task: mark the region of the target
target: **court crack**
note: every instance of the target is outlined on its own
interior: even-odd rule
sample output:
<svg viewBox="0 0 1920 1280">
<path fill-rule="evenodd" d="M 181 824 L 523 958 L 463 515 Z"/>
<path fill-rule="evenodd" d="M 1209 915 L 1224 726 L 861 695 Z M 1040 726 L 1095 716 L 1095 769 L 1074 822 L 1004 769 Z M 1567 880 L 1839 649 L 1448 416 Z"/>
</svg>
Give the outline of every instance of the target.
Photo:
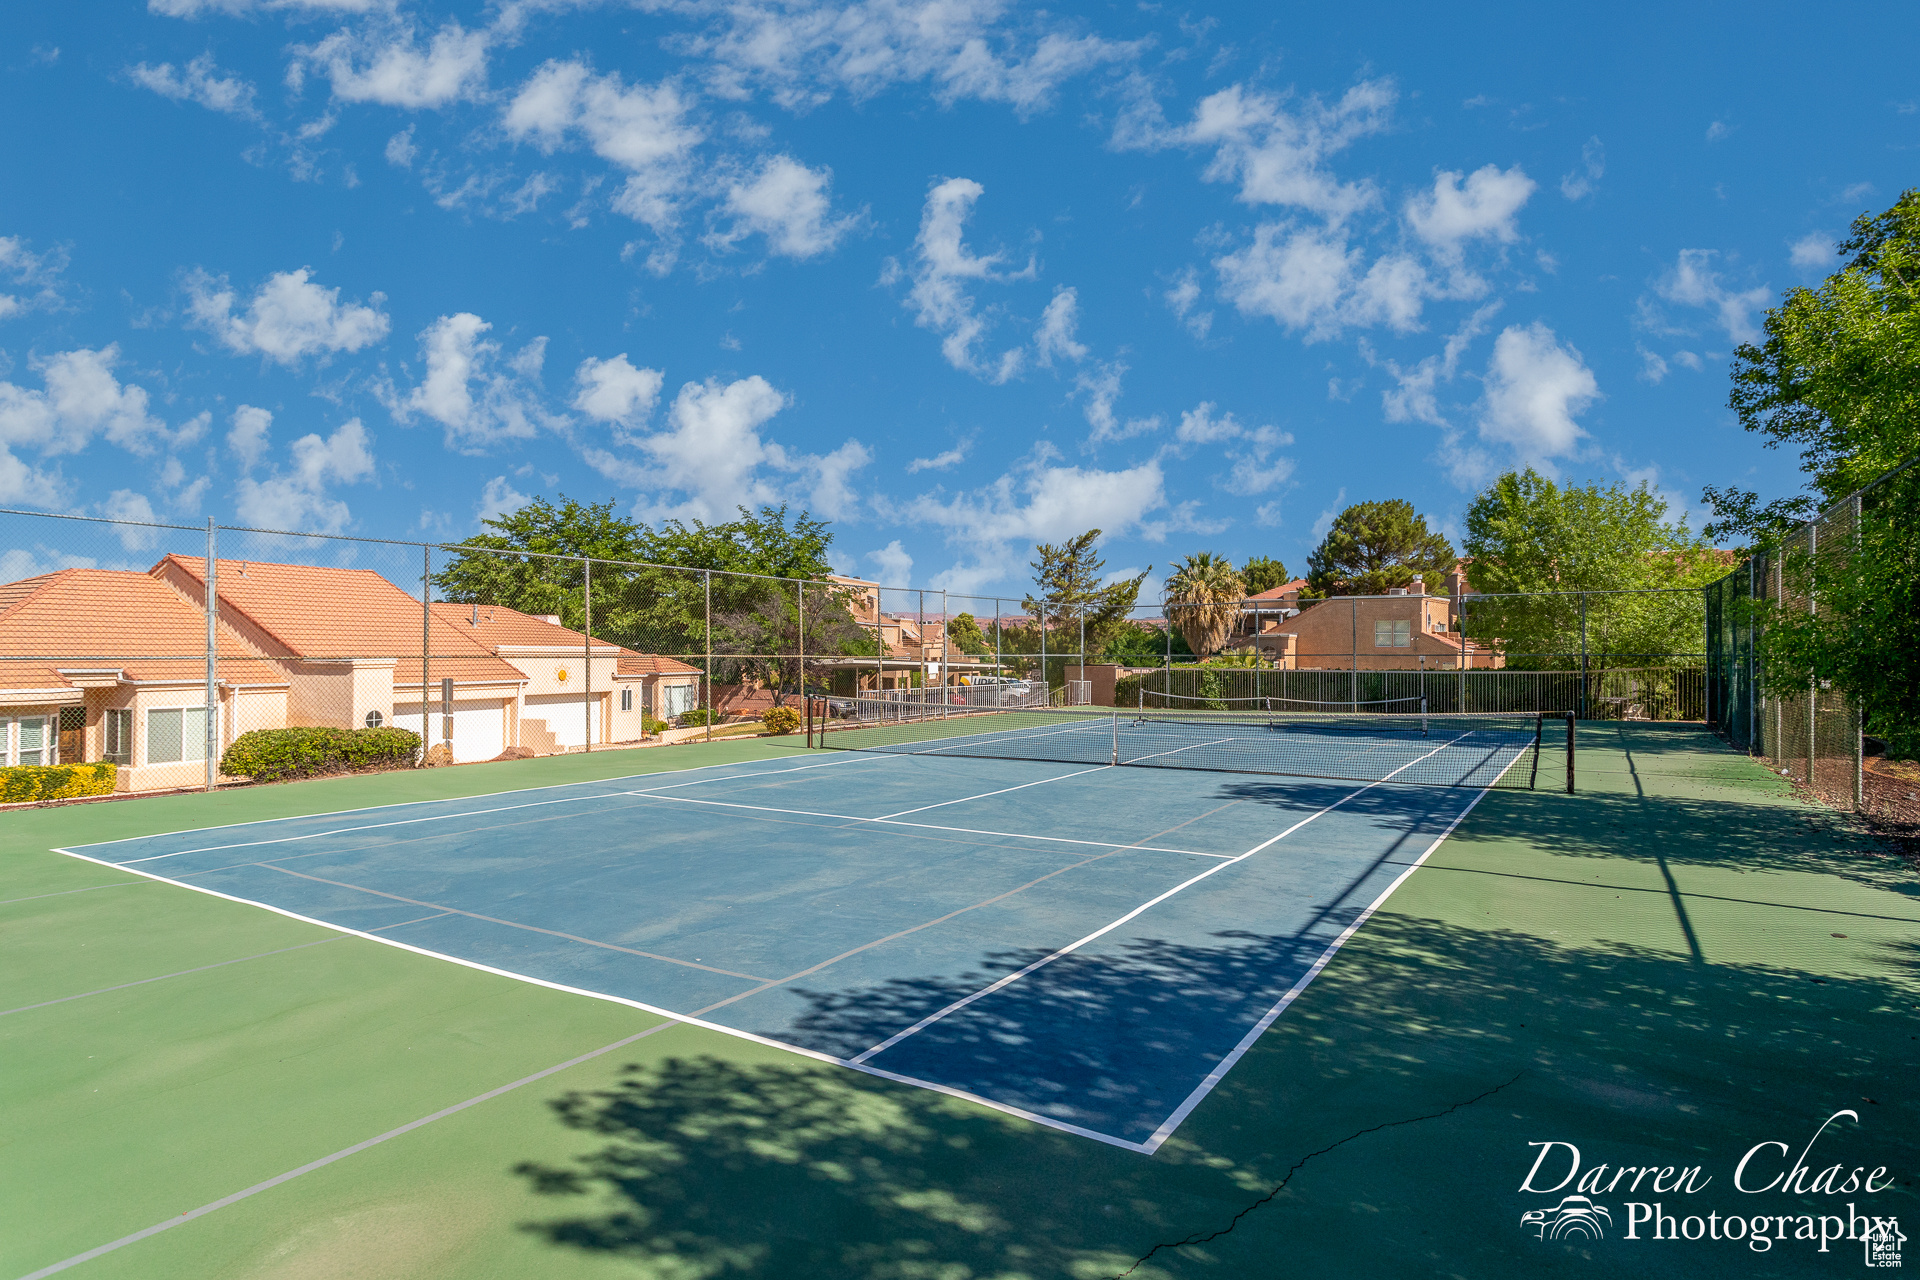
<svg viewBox="0 0 1920 1280">
<path fill-rule="evenodd" d="M 1179 1240 L 1156 1244 L 1125 1270 L 1115 1276 L 1113 1280 L 1125 1280 L 1159 1253 L 1211 1242 L 1230 1233 L 1251 1213 L 1269 1203 L 1288 1186 L 1293 1176 L 1310 1161 L 1362 1137 L 1388 1129 L 1439 1119 L 1491 1097 L 1516 1083 L 1527 1073 L 1523 1070 L 1510 1079 L 1475 1096 L 1455 1103 L 1430 1114 L 1386 1122 L 1357 1131 L 1301 1157 L 1290 1166 L 1283 1177 L 1270 1191 L 1235 1214 L 1224 1227 L 1208 1233 L 1191 1235 Z"/>
</svg>

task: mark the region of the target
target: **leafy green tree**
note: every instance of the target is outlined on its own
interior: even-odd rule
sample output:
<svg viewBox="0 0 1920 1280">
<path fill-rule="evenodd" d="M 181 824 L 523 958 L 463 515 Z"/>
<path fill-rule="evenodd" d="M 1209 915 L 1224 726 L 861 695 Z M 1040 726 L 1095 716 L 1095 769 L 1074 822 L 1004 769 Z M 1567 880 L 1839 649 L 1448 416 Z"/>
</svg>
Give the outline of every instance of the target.
<svg viewBox="0 0 1920 1280">
<path fill-rule="evenodd" d="M 1380 595 L 1390 589 L 1406 587 L 1419 577 L 1431 593 L 1441 591 L 1446 573 L 1456 561 L 1454 549 L 1445 537 L 1428 529 L 1426 520 L 1405 500 L 1356 503 L 1337 516 L 1325 537 L 1309 558 L 1308 584 L 1320 595 Z"/>
<path fill-rule="evenodd" d="M 1067 647 L 1078 649 L 1082 618 L 1089 653 L 1103 646 L 1107 637 L 1126 621 L 1137 603 L 1140 588 L 1152 567 L 1132 578 L 1103 585 L 1104 559 L 1096 554 L 1095 545 L 1103 531 L 1095 528 L 1060 545 L 1042 544 L 1035 546 L 1039 559 L 1032 563 L 1039 595 L 1024 598 L 1023 607 L 1051 635 L 1064 627 L 1072 633 Z M 1061 647 L 1050 642 L 1048 648 L 1056 651 Z"/>
<path fill-rule="evenodd" d="M 1909 190 L 1885 213 L 1859 216 L 1839 248 L 1847 264 L 1816 288 L 1794 288 L 1766 315 L 1761 343 L 1740 345 L 1735 354 L 1729 403 L 1746 429 L 1765 437 L 1765 447 L 1798 446 L 1811 493 L 1762 504 L 1757 494 L 1734 487 L 1706 489 L 1704 496 L 1716 515 L 1705 531 L 1714 538 L 1741 538 L 1752 544 L 1770 541 L 1783 529 L 1862 487 L 1920 447 L 1920 292 L 1920 190 Z"/>
<path fill-rule="evenodd" d="M 1292 580 L 1283 563 L 1278 559 L 1252 555 L 1240 571 L 1246 593 L 1250 596 L 1281 586 Z"/>
<path fill-rule="evenodd" d="M 1724 557 L 1668 515 L 1668 504 L 1645 482 L 1629 490 L 1618 484 L 1560 485 L 1530 469 L 1503 474 L 1475 499 L 1467 514 L 1468 583 L 1491 597 L 1469 602 L 1467 634 L 1502 646 L 1509 666 L 1530 669 L 1577 668 L 1581 649 L 1581 600 L 1568 592 L 1631 592 L 1654 588 L 1699 587 L 1725 573 Z M 1670 654 L 1697 654 L 1704 643 L 1702 601 L 1696 593 L 1590 595 L 1586 601 L 1586 647 L 1593 665 L 1662 665 Z"/>
<path fill-rule="evenodd" d="M 1176 562 L 1174 573 L 1166 580 L 1163 596 L 1169 619 L 1196 655 L 1204 659 L 1224 645 L 1240 612 L 1239 603 L 1246 595 L 1245 584 L 1231 562 L 1204 550 Z"/>
<path fill-rule="evenodd" d="M 971 655 L 990 654 L 993 650 L 993 644 L 971 613 L 961 612 L 948 621 L 947 636 L 951 644 L 962 652 Z"/>
<path fill-rule="evenodd" d="M 538 497 L 518 511 L 485 521 L 488 532 L 461 542 L 433 582 L 445 600 L 504 605 L 527 613 L 559 615 L 564 626 L 584 626 L 586 566 L 580 557 L 592 557 L 592 633 L 642 651 L 698 659 L 706 650 L 710 612 L 717 680 L 764 679 L 777 686 L 798 679 L 799 672 L 773 655 L 796 655 L 800 639 L 795 579 L 807 579 L 807 648 L 810 653 L 871 651 L 865 631 L 852 622 L 844 592 L 827 584 L 832 533 L 827 523 L 804 513 L 790 519 L 787 507 L 740 508 L 738 519 L 716 524 L 667 520 L 654 528 L 613 514 L 614 503 L 582 504 L 562 496 L 557 504 Z"/>
<path fill-rule="evenodd" d="M 1104 648 L 1098 653 L 1098 660 L 1129 666 L 1159 666 L 1170 656 L 1175 659 L 1191 659 L 1196 655 L 1176 627 L 1170 637 L 1165 629 L 1129 621 L 1123 624 L 1108 636 Z"/>
</svg>

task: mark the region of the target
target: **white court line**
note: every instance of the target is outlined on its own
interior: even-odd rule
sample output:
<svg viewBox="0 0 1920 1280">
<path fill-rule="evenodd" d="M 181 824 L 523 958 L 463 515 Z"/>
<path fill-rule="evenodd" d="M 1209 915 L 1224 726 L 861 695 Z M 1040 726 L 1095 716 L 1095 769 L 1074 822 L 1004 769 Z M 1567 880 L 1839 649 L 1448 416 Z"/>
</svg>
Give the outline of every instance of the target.
<svg viewBox="0 0 1920 1280">
<path fill-rule="evenodd" d="M 725 777 L 702 779 L 638 791 L 620 791 L 529 802 L 486 809 L 470 809 L 448 814 L 437 814 L 319 831 L 290 836 L 181 850 L 171 853 L 109 864 L 131 868 L 134 864 L 162 860 L 204 852 L 227 851 L 300 841 L 422 823 L 450 821 L 463 818 L 487 816 L 527 808 L 599 800 L 612 800 L 634 795 L 650 795 L 663 790 L 712 782 L 733 780 L 737 777 L 759 775 L 729 775 Z M 859 757 L 848 757 L 815 765 L 799 766 L 793 769 L 771 771 L 778 774 L 828 767 L 836 764 L 856 762 Z M 443 803 L 437 801 L 408 803 Z M 530 788 L 536 790 L 551 788 Z"/>
<path fill-rule="evenodd" d="M 1264 850 L 1328 812 L 1391 778 L 1391 773 L 1388 778 L 1365 784 L 1242 854 L 1224 861 L 1166 891 L 1101 928 L 1062 948 L 933 1013 L 856 1056 L 850 1061 L 862 1063 L 938 1021 L 1019 980 L 1042 967 L 1075 951 L 1193 885 Z M 1422 756 L 1393 771 L 1398 773 L 1427 757 Z M 1436 754 L 1442 747 L 1436 747 L 1426 755 Z"/>
<path fill-rule="evenodd" d="M 40 1280 L 186 1223 L 422 1127 L 572 1067 L 601 1056 L 676 1025 L 672 1020 L 544 1069 L 378 1135 L 131 1234 L 24 1275 L 20 1280 Z"/>
<path fill-rule="evenodd" d="M 1518 755 L 1487 786 L 1482 788 L 1448 824 L 1423 853 L 1402 871 L 1331 943 L 1285 994 L 1259 1020 L 1141 1146 L 1149 1155 L 1166 1141 L 1182 1122 L 1219 1083 L 1254 1043 L 1323 970 L 1342 946 L 1371 918 L 1406 879 L 1418 870 L 1518 760 Z"/>
<path fill-rule="evenodd" d="M 964 834 L 1110 848 L 1134 849 L 1222 859 L 1229 859 L 1237 856 L 1158 846 L 1140 845 L 1114 841 L 1096 841 L 979 829 L 812 811 L 635 792 L 625 794 L 672 802 L 786 815 L 819 817 L 854 823 L 871 823 Z"/>
<path fill-rule="evenodd" d="M 642 1035 L 676 1024 L 688 1025 L 878 1077 L 909 1084 L 968 1101 L 1005 1114 L 1135 1152 L 1145 1152 L 1141 1144 L 1088 1129 L 954 1087 L 880 1069 L 721 1024 L 705 1021 L 700 1015 L 720 1006 L 721 1001 L 687 1015 L 629 998 L 555 982 L 367 932 L 155 873 L 135 870 L 134 874 L 229 902 L 259 908 L 284 917 L 473 970 L 553 990 L 625 1006 L 672 1020 Z M 540 1077 L 536 1075 L 365 1143 L 193 1212 L 207 1212 L 325 1163 L 517 1086 Z M 176 1224 L 180 1218 L 20 1279 L 32 1280 Z M 52 851 L 103 866 L 120 866 L 64 847 Z M 540 1074 L 548 1074 L 640 1038 L 635 1036 Z"/>
<path fill-rule="evenodd" d="M 1066 774 L 979 794 L 922 806 L 881 816 L 874 821 L 887 821 L 911 814 L 985 798 L 1058 781 L 1102 770 L 1111 766 L 1101 765 Z"/>
</svg>

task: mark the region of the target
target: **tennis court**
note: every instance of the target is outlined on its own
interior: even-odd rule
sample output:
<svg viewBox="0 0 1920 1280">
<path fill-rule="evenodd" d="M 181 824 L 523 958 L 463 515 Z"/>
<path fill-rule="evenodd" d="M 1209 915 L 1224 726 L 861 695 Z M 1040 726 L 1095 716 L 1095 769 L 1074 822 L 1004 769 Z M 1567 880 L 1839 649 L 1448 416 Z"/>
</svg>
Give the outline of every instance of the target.
<svg viewBox="0 0 1920 1280">
<path fill-rule="evenodd" d="M 1398 883 L 1427 857 L 1482 793 L 1471 786 L 1405 786 L 1395 780 L 1423 772 L 1488 784 L 1531 751 L 1529 734 L 1454 724 L 1337 732 L 1316 725 L 1132 724 L 1122 733 L 1112 716 L 1044 720 L 916 726 L 911 750 L 816 751 L 703 769 L 68 846 L 63 852 L 483 969 L 637 1006 L 888 1078 L 955 1094 L 1086 1137 L 1148 1153 L 1158 1148 Z M 1129 759 L 1199 758 L 1225 768 L 1321 767 L 1371 782 L 1032 762 L 1034 752 L 1100 755 L 1124 736 Z M 1273 739 L 1301 736 L 1272 759 Z"/>
</svg>

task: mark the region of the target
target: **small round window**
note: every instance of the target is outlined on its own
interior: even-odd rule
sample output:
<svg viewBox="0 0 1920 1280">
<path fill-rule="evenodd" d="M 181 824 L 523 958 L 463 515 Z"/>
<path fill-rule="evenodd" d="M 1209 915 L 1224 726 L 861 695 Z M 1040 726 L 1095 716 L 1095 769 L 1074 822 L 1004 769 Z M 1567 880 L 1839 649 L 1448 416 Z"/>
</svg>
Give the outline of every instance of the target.
<svg viewBox="0 0 1920 1280">
<path fill-rule="evenodd" d="M 376 710 L 372 710 L 367 713 L 364 720 L 366 727 L 371 728 L 377 728 L 382 726 L 384 719 L 382 713 Z"/>
</svg>

